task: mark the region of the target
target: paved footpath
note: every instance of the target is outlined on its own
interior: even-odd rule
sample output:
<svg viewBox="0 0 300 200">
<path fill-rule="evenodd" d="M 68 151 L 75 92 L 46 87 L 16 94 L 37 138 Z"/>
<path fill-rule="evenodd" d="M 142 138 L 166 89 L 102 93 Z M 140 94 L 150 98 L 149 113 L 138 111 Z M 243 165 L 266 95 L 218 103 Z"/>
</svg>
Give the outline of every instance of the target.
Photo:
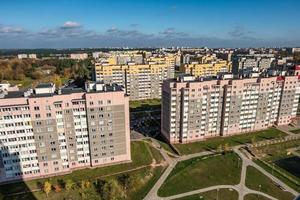
<svg viewBox="0 0 300 200">
<path fill-rule="evenodd" d="M 158 190 L 171 172 L 176 165 L 178 161 L 181 161 L 190 159 L 196 157 L 208 155 L 213 154 L 213 152 L 206 151 L 206 152 L 197 153 L 195 154 L 191 154 L 186 156 L 182 156 L 179 158 L 173 159 L 168 162 L 170 162 L 169 165 L 165 171 L 159 179 L 152 188 L 144 199 L 147 200 L 154 200 L 165 199 L 157 195 Z"/>
<path fill-rule="evenodd" d="M 262 192 L 249 189 L 245 184 L 246 178 L 246 174 L 247 166 L 252 166 L 254 167 L 273 181 L 281 186 L 291 193 L 295 196 L 299 196 L 299 193 L 293 189 L 277 178 L 266 171 L 261 167 L 245 156 L 240 150 L 241 146 L 242 147 L 246 145 L 241 145 L 233 148 L 234 152 L 238 154 L 242 161 L 242 166 L 240 183 L 236 185 L 221 185 L 213 186 L 188 192 L 175 195 L 167 197 L 158 197 L 157 193 L 159 189 L 178 162 L 196 157 L 214 154 L 212 153 L 216 153 L 212 151 L 207 151 L 193 154 L 185 155 L 175 159 L 167 159 L 169 165 L 165 171 L 159 179 L 152 188 L 144 199 L 147 200 L 170 200 L 201 193 L 213 190 L 224 189 L 233 189 L 237 191 L 239 195 L 239 200 L 243 200 L 245 195 L 250 194 L 257 194 L 268 198 L 272 200 L 277 200 L 277 199 L 269 195 Z"/>
</svg>

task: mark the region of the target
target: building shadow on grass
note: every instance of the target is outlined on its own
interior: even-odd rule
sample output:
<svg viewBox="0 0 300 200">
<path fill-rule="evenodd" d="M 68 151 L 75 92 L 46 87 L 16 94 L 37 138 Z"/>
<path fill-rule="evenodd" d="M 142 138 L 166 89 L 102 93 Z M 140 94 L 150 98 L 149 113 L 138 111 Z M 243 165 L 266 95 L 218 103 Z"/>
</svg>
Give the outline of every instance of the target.
<svg viewBox="0 0 300 200">
<path fill-rule="evenodd" d="M 7 146 L 2 142 L 2 138 L 0 138 L 0 200 L 35 200 L 37 199 L 28 187 L 26 183 L 23 179 L 23 166 L 21 166 L 20 150 L 14 152 Z M 3 139 L 6 140 L 8 139 Z"/>
</svg>

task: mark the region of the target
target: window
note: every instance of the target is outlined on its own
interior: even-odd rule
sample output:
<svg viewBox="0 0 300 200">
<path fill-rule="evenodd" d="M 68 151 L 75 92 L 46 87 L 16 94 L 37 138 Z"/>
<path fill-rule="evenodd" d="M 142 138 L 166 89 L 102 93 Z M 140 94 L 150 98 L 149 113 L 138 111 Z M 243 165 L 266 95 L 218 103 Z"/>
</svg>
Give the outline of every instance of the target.
<svg viewBox="0 0 300 200">
<path fill-rule="evenodd" d="M 38 111 L 39 109 L 38 105 L 37 107 L 36 105 L 34 108 L 35 111 Z"/>
</svg>

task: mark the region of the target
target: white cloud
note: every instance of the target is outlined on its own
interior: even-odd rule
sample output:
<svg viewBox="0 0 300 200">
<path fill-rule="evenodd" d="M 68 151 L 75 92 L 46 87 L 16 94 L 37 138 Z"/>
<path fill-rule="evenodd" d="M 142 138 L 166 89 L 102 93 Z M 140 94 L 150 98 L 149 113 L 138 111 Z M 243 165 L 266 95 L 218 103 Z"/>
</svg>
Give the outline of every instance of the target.
<svg viewBox="0 0 300 200">
<path fill-rule="evenodd" d="M 7 26 L 1 26 L 0 24 L 0 33 L 6 34 L 19 33 L 23 33 L 24 31 L 25 30 L 19 27 Z"/>
<path fill-rule="evenodd" d="M 61 25 L 61 28 L 66 29 L 71 29 L 81 27 L 81 24 L 77 22 L 73 21 L 66 21 L 63 25 L 62 27 Z"/>
</svg>

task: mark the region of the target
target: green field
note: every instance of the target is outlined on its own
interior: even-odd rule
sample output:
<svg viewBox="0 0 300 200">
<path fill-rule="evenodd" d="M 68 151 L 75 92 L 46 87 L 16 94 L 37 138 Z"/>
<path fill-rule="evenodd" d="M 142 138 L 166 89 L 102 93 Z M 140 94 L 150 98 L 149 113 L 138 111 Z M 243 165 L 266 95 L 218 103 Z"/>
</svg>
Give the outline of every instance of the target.
<svg viewBox="0 0 300 200">
<path fill-rule="evenodd" d="M 47 180 L 53 185 L 70 180 L 78 184 L 83 180 L 88 180 L 92 183 L 98 179 L 106 178 L 110 176 L 110 174 L 121 173 L 127 170 L 133 170 L 138 167 L 142 167 L 137 170 L 141 172 L 128 172 L 130 173 L 137 174 L 141 173 L 141 179 L 143 179 L 145 171 L 150 171 L 154 178 L 156 174 L 160 174 L 163 169 L 160 167 L 154 169 L 150 169 L 150 165 L 155 158 L 157 164 L 162 161 L 162 157 L 159 152 L 148 144 L 144 142 L 132 142 L 131 144 L 132 162 L 124 164 L 115 165 L 90 169 L 76 170 L 70 174 L 48 178 L 49 179 L 40 179 L 24 182 L 10 184 L 4 185 L 0 187 L 0 193 L 4 195 L 9 194 L 37 189 L 39 189 L 41 184 Z M 29 196 L 33 194 L 28 193 L 28 197 L 25 197 L 25 194 L 17 198 L 22 200 L 23 196 L 26 199 L 30 199 Z M 35 192 L 34 195 L 44 195 L 43 193 L 39 192 Z M 138 185 L 146 187 L 147 183 L 144 184 L 140 183 Z M 148 180 L 152 179 L 152 175 Z M 10 197 L 6 199 L 12 199 Z M 43 199 L 42 197 L 38 199 Z M 68 195 L 67 193 L 64 194 Z"/>
<path fill-rule="evenodd" d="M 203 151 L 215 150 L 216 149 L 221 145 L 227 144 L 230 146 L 234 146 L 242 144 L 250 143 L 254 141 L 256 142 L 259 141 L 277 138 L 283 137 L 287 134 L 279 130 L 274 128 L 271 128 L 266 130 L 249 133 L 242 134 L 233 136 L 223 137 L 217 137 L 205 140 L 205 141 L 196 142 L 185 144 L 175 144 L 175 146 L 179 151 L 182 154 L 188 154 L 195 153 Z"/>
<path fill-rule="evenodd" d="M 235 190 L 223 189 L 218 190 L 220 191 L 214 190 L 202 193 L 195 195 L 188 196 L 181 198 L 175 200 L 217 200 L 215 199 L 222 200 L 238 200 L 238 194 Z"/>
<path fill-rule="evenodd" d="M 291 140 L 293 141 L 289 141 L 276 144 L 268 145 L 260 147 L 255 148 L 255 154 L 267 161 L 273 162 L 277 160 L 286 158 L 294 155 L 288 155 L 288 149 L 294 148 L 300 146 L 300 140 Z"/>
<path fill-rule="evenodd" d="M 244 200 L 271 200 L 268 198 L 260 195 L 254 194 L 246 194 L 248 195 L 244 196 Z"/>
<path fill-rule="evenodd" d="M 300 192 L 300 169 L 296 166 L 300 166 L 299 159 L 288 151 L 288 149 L 293 148 L 300 146 L 300 140 L 294 140 L 276 144 L 263 146 L 264 147 L 258 147 L 253 150 L 254 154 L 261 160 L 256 160 L 255 162 L 262 167 L 267 171 L 271 173 L 278 178 L 285 182 L 285 183 L 299 192 Z"/>
<path fill-rule="evenodd" d="M 158 192 L 159 195 L 164 197 L 182 193 L 211 186 L 216 185 L 231 185 L 238 184 L 240 180 L 241 162 L 239 158 L 236 154 L 232 153 L 228 153 L 224 155 L 217 154 L 210 156 L 199 157 L 191 159 L 177 163 L 177 164 L 161 187 Z"/>
<path fill-rule="evenodd" d="M 143 111 L 156 110 L 160 110 L 161 102 L 161 100 L 159 99 L 148 99 L 146 100 L 142 100 L 130 101 L 129 103 L 130 111 L 134 112 L 135 111 Z"/>
<path fill-rule="evenodd" d="M 148 192 L 153 186 L 163 172 L 163 167 L 159 167 L 155 168 L 148 167 L 146 168 L 140 169 L 126 174 L 130 175 L 131 181 L 130 188 L 125 190 L 124 195 L 121 199 L 126 199 L 139 200 L 144 198 Z M 61 200 L 67 199 L 80 200 L 84 199 L 93 200 L 97 200 L 101 197 L 97 187 L 96 181 L 91 184 L 90 188 L 84 190 L 85 192 L 84 197 L 81 192 L 84 191 L 80 187 L 80 185 L 76 185 L 74 189 L 67 191 L 63 188 L 61 192 L 50 191 L 48 198 L 47 198 L 45 193 L 41 192 L 35 192 L 31 194 L 25 195 L 18 195 L 4 198 L 7 200 L 32 200 L 36 199 Z M 117 180 L 117 176 L 108 176 L 100 180 L 110 181 L 108 180 Z"/>
<path fill-rule="evenodd" d="M 295 190 L 299 192 L 300 192 L 300 183 L 298 179 L 291 174 L 284 170 L 280 168 L 276 165 L 272 165 L 268 164 L 268 165 L 260 160 L 255 160 L 254 162 L 260 166 L 271 174 L 273 175 Z"/>
<path fill-rule="evenodd" d="M 292 193 L 286 192 L 282 190 L 272 182 L 273 181 L 253 167 L 252 166 L 248 166 L 247 168 L 246 181 L 246 186 L 251 189 L 265 193 L 278 199 L 291 200 L 295 197 L 291 194 Z"/>
</svg>

